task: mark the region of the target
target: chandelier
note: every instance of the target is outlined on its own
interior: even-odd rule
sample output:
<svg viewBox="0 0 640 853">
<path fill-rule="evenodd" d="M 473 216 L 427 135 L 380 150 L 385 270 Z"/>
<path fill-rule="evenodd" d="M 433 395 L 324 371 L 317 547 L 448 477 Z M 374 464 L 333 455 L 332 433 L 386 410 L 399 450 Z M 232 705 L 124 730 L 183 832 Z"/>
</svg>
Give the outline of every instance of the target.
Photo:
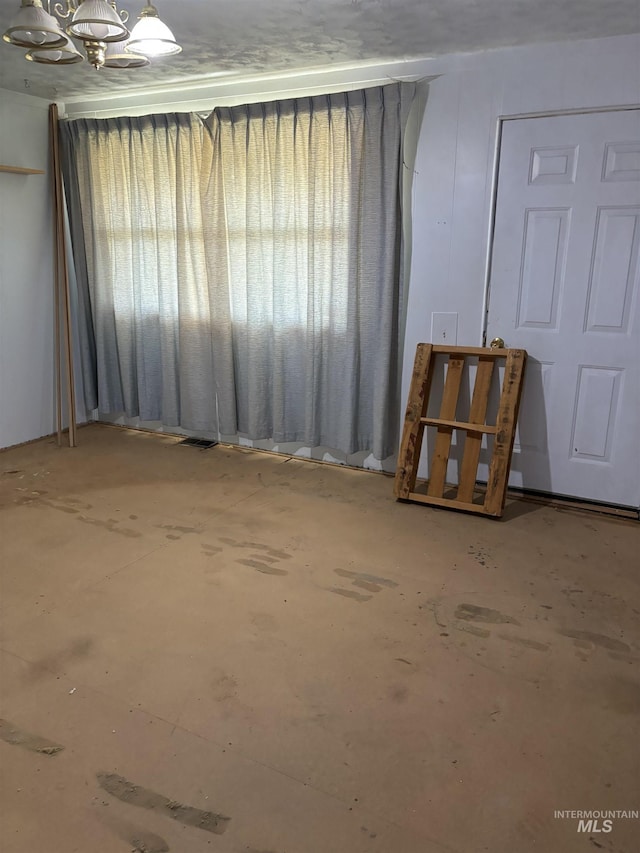
<svg viewBox="0 0 640 853">
<path fill-rule="evenodd" d="M 3 37 L 3 41 L 28 50 L 24 58 L 31 61 L 51 65 L 71 65 L 86 60 L 97 70 L 102 67 L 117 68 L 135 68 L 148 65 L 151 57 L 167 56 L 179 53 L 181 49 L 171 31 L 159 18 L 156 8 L 151 3 L 144 6 L 131 33 L 125 26 L 130 15 L 125 10 L 119 11 L 115 0 L 64 0 L 52 6 L 51 0 L 45 0 L 46 10 L 41 0 L 21 0 L 20 8 Z M 72 39 L 76 39 L 84 50 L 84 57 Z M 68 22 L 64 30 L 58 18 Z"/>
</svg>

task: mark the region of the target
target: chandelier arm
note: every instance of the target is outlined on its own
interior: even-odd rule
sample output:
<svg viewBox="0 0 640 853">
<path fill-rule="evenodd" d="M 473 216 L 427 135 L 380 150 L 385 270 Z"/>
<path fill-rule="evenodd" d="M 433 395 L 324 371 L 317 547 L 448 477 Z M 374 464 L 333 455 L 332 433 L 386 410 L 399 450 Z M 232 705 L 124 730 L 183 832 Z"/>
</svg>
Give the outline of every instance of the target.
<svg viewBox="0 0 640 853">
<path fill-rule="evenodd" d="M 130 16 L 128 11 L 126 9 L 118 10 L 117 5 L 117 0 L 109 0 L 111 6 L 116 13 L 121 18 L 122 22 L 126 24 L 128 21 Z"/>
<path fill-rule="evenodd" d="M 55 2 L 54 10 L 57 16 L 63 19 L 66 19 L 72 16 L 78 8 L 75 0 L 64 0 L 64 3 L 60 2 Z M 50 0 L 47 0 L 49 6 Z"/>
</svg>

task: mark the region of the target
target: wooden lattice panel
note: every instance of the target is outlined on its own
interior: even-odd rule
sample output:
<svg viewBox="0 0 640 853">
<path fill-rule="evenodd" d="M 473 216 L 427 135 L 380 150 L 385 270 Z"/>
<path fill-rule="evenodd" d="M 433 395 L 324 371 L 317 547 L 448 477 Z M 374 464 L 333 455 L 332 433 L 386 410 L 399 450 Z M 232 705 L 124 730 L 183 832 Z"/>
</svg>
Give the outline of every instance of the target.
<svg viewBox="0 0 640 853">
<path fill-rule="evenodd" d="M 395 481 L 394 495 L 399 499 L 500 517 L 503 512 L 527 355 L 525 350 L 511 349 L 447 347 L 421 343 L 417 348 Z M 430 475 L 426 494 L 415 491 L 424 431 L 429 426 L 437 428 L 434 450 L 429 465 Z M 484 433 L 494 437 L 487 484 L 483 503 L 473 502 L 482 441 Z M 455 497 L 444 496 L 453 487 L 445 482 L 454 430 L 465 432 L 465 440 Z M 447 370 L 438 417 L 427 417 L 436 355 L 448 357 Z M 477 367 L 467 422 L 455 419 L 463 376 L 477 359 Z M 494 370 L 502 360 L 506 365 L 495 424 L 485 423 Z"/>
</svg>

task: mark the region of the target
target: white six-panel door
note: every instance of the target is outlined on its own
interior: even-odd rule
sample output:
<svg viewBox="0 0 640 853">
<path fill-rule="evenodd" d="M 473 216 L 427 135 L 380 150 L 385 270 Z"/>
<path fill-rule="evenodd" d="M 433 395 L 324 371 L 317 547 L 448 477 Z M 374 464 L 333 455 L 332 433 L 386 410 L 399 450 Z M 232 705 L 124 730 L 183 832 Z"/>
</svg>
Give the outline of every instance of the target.
<svg viewBox="0 0 640 853">
<path fill-rule="evenodd" d="M 502 336 L 507 346 L 524 348 L 530 353 L 510 483 L 514 486 L 632 507 L 640 506 L 640 109 L 503 121 L 488 311 L 487 340 Z"/>
</svg>

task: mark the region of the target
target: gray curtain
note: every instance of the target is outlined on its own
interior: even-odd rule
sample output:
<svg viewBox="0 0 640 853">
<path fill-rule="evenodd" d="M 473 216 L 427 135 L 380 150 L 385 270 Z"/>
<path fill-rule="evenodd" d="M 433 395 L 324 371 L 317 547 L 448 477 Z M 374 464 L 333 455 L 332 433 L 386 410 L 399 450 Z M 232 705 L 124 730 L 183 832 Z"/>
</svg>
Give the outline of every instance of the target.
<svg viewBox="0 0 640 853">
<path fill-rule="evenodd" d="M 74 242 L 82 241 L 77 277 L 86 282 L 83 364 L 88 405 L 95 402 L 102 413 L 122 413 L 193 430 L 328 447 L 348 453 L 366 449 L 380 459 L 395 453 L 398 417 L 399 327 L 402 273 L 401 183 L 403 130 L 414 89 L 404 83 L 343 94 L 216 109 L 204 123 L 194 114 L 64 122 L 61 126 Z"/>
<path fill-rule="evenodd" d="M 61 123 L 65 178 L 68 185 L 74 247 L 80 290 L 82 276 L 86 282 L 83 366 L 88 407 L 97 407 L 102 413 L 120 413 L 196 430 L 215 430 L 216 413 L 212 358 L 210 303 L 206 295 L 206 266 L 200 190 L 203 148 L 210 144 L 199 117 L 188 115 L 163 115 L 138 118 L 90 119 Z"/>
</svg>

